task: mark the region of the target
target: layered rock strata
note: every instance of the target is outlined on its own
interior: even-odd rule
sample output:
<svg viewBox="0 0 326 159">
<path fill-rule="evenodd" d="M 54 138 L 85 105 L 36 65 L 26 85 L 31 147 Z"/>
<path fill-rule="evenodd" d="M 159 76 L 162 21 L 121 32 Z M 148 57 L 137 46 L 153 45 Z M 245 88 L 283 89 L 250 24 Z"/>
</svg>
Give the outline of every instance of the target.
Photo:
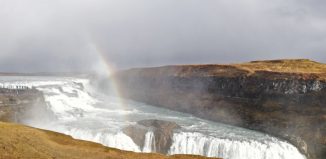
<svg viewBox="0 0 326 159">
<path fill-rule="evenodd" d="M 310 159 L 319 159 L 326 158 L 326 65 L 316 62 L 303 59 L 297 60 L 282 60 L 256 61 L 248 63 L 227 65 L 183 65 L 148 68 L 139 68 L 122 71 L 115 73 L 112 77 L 116 82 L 121 93 L 124 97 L 154 105 L 192 114 L 207 119 L 256 130 L 277 136 L 287 140 L 293 144 Z"/>
<path fill-rule="evenodd" d="M 16 89 L 0 88 L 0 121 L 4 121 L 11 122 L 21 123 L 23 119 L 29 118 L 28 117 L 32 114 L 28 112 L 31 112 L 35 107 L 39 107 L 39 109 L 46 109 L 46 105 L 42 92 L 39 91 L 35 89 Z"/>
</svg>

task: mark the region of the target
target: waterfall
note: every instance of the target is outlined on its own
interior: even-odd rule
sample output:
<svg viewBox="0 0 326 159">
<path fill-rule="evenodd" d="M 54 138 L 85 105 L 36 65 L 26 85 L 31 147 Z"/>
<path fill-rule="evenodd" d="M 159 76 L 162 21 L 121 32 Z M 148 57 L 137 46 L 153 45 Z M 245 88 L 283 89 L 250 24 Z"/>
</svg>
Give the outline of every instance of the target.
<svg viewBox="0 0 326 159">
<path fill-rule="evenodd" d="M 68 134 L 72 136 L 77 139 L 79 139 L 91 141 L 103 144 L 104 145 L 110 147 L 112 147 L 124 150 L 137 152 L 141 152 L 139 146 L 134 143 L 132 139 L 128 136 L 121 132 L 116 133 L 104 132 L 95 132 L 90 130 L 76 129 L 71 129 L 63 132 L 63 133 Z M 151 152 L 151 151 L 152 150 L 148 151 Z"/>
<path fill-rule="evenodd" d="M 143 152 L 148 153 L 152 152 L 156 152 L 155 142 L 155 138 L 154 133 L 153 131 L 148 131 L 145 136 L 144 144 L 143 148 Z"/>
<path fill-rule="evenodd" d="M 148 131 L 145 135 L 142 148 L 133 141 L 132 138 L 123 133 L 122 129 L 136 122 L 145 119 L 152 119 L 173 120 L 181 126 L 181 129 L 173 134 L 172 144 L 169 150 L 168 154 L 191 154 L 202 155 L 210 157 L 220 157 L 226 159 L 287 159 L 291 158 L 300 159 L 306 159 L 295 147 L 288 143 L 265 134 L 236 127 L 211 122 L 194 117 L 190 115 L 148 105 L 134 102 L 126 102 L 121 104 L 120 100 L 115 97 L 96 95 L 89 90 L 91 87 L 88 79 L 71 78 L 37 77 L 23 77 L 27 79 L 9 77 L 11 79 L 0 81 L 0 87 L 11 88 L 20 88 L 21 85 L 25 88 L 35 88 L 43 93 L 46 104 L 47 102 L 46 110 L 56 117 L 50 120 L 44 120 L 44 115 L 37 112 L 29 116 L 32 118 L 26 120 L 25 124 L 35 127 L 51 130 L 70 135 L 74 138 L 96 142 L 107 146 L 135 152 L 156 152 L 155 143 L 155 135 L 153 131 Z M 38 109 L 37 105 L 34 109 Z"/>
<path fill-rule="evenodd" d="M 214 137 L 206 136 L 202 134 L 198 133 L 186 132 L 182 132 L 178 133 L 175 133 L 173 137 L 173 143 L 170 149 L 169 154 L 191 154 L 202 155 L 210 157 L 220 157 L 226 159 L 287 159 L 291 158 L 300 159 L 305 159 L 305 157 L 299 153 L 297 149 L 293 146 L 288 143 L 281 141 L 266 142 L 262 143 L 257 141 L 243 141 L 227 139 L 222 139 Z"/>
</svg>

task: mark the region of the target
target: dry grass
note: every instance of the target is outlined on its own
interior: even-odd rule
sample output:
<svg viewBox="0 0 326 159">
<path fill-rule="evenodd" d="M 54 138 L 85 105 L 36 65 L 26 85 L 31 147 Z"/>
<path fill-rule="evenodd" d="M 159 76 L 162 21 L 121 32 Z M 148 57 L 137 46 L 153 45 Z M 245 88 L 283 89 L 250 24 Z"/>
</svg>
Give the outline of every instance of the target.
<svg viewBox="0 0 326 159">
<path fill-rule="evenodd" d="M 159 67 L 149 68 L 140 68 L 132 69 L 122 72 L 127 72 L 127 74 L 136 74 L 140 76 L 156 77 L 165 76 L 169 76 L 188 77 L 190 76 L 205 77 L 209 76 L 224 77 L 255 76 L 270 78 L 280 78 L 284 79 L 296 77 L 296 78 L 309 79 L 315 79 L 326 80 L 326 64 L 316 62 L 306 59 L 287 59 L 283 60 L 276 60 L 258 61 L 254 61 L 246 63 L 225 65 L 212 64 L 190 65 L 176 65 Z"/>
<path fill-rule="evenodd" d="M 306 59 L 290 59 L 286 60 L 279 60 L 259 61 L 254 61 L 247 63 L 239 64 L 235 64 L 234 66 L 247 70 L 251 72 L 260 71 L 284 72 L 291 73 L 326 73 L 326 64 L 324 64 L 313 61 Z"/>
<path fill-rule="evenodd" d="M 70 159 L 139 159 L 187 159 L 200 159 L 206 157 L 181 155 L 173 156 L 166 156 L 158 154 L 145 154 L 123 151 L 117 149 L 109 148 L 103 146 L 99 144 L 94 143 L 80 140 L 75 140 L 69 136 L 57 133 L 33 128 L 16 124 L 0 122 L 0 159 Z"/>
</svg>

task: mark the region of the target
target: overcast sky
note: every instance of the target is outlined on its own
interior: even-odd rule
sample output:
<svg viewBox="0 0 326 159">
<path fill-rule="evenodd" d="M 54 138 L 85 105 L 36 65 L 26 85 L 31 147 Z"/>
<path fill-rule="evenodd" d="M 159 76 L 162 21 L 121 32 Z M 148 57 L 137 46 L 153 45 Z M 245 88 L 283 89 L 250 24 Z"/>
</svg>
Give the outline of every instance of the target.
<svg viewBox="0 0 326 159">
<path fill-rule="evenodd" d="M 264 59 L 295 58 L 307 58 L 326 63 L 326 0 L 321 0 L 0 0 L 0 71 L 30 72 L 51 71 L 87 71 L 100 68 L 104 59 L 112 66 L 116 68 L 122 68 L 176 64 L 203 63 L 231 63 Z"/>
</svg>

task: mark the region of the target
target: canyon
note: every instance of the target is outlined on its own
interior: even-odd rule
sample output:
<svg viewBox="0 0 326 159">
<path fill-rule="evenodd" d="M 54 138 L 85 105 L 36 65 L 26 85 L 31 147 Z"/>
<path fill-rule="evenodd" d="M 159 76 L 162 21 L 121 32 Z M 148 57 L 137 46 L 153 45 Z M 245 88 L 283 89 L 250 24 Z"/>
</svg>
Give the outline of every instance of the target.
<svg viewBox="0 0 326 159">
<path fill-rule="evenodd" d="M 270 134 L 286 140 L 294 145 L 304 154 L 310 159 L 321 159 L 326 158 L 326 65 L 324 64 L 305 59 L 289 59 L 285 60 L 252 61 L 248 63 L 224 65 L 211 64 L 203 65 L 178 65 L 148 68 L 137 68 L 116 72 L 111 78 L 116 84 L 121 95 L 127 98 L 157 106 L 192 114 L 205 119 L 242 127 Z"/>
</svg>

